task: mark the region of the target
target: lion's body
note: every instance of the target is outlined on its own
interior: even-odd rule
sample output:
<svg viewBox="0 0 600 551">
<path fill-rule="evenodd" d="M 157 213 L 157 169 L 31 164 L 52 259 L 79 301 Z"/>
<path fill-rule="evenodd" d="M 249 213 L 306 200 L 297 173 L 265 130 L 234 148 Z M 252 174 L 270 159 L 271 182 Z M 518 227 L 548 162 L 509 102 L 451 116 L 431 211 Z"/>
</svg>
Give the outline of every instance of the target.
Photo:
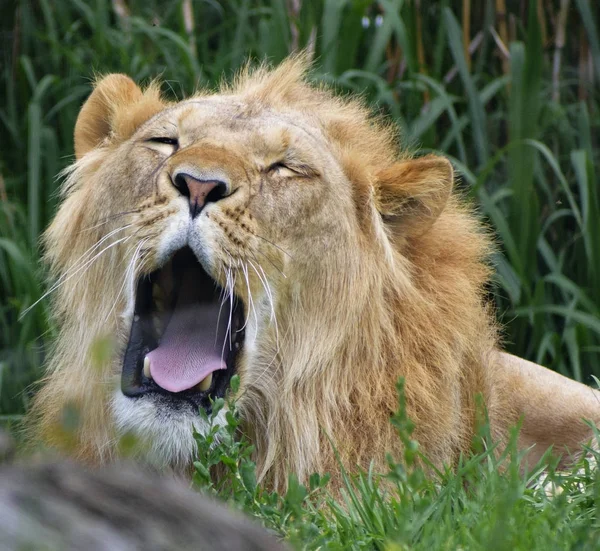
<svg viewBox="0 0 600 551">
<path fill-rule="evenodd" d="M 52 444 L 64 437 L 57 428 L 63 408 L 71 403 L 80 409 L 81 429 L 71 451 L 87 461 L 105 461 L 115 455 L 117 434 L 125 429 L 154 437 L 163 430 L 172 432 L 169 442 L 155 448 L 164 460 L 167 444 L 172 458 L 164 462 L 179 465 L 188 461 L 192 420 L 185 418 L 159 426 L 154 409 L 135 409 L 113 394 L 132 317 L 131 281 L 135 275 L 161 264 L 163 243 L 176 235 L 181 198 L 157 175 L 153 187 L 144 187 L 163 165 L 178 162 L 227 171 L 227 178 L 239 184 L 244 203 L 234 204 L 234 195 L 207 207 L 196 223 L 202 251 L 208 251 L 211 276 L 225 287 L 226 270 L 216 270 L 215 265 L 237 266 L 241 275 L 232 285 L 247 307 L 250 336 L 238 367 L 242 384 L 238 404 L 248 432 L 256 446 L 256 459 L 262 481 L 283 488 L 291 471 L 304 481 L 314 471 L 338 472 L 332 442 L 346 467 L 384 465 L 386 452 L 400 453 L 400 442 L 388 419 L 398 406 L 396 381 L 404 376 L 407 413 L 416 424 L 415 438 L 435 465 L 454 464 L 461 453 L 469 450 L 474 434 L 477 394 L 484 397 L 495 438 L 502 439 L 524 413 L 523 446 L 538 442 L 538 456 L 551 444 L 571 447 L 592 435 L 580 418 L 600 419 L 598 392 L 498 352 L 493 314 L 485 305 L 490 240 L 471 211 L 451 192 L 452 174 L 448 161 L 432 156 L 414 160 L 399 154 L 393 130 L 373 120 L 359 102 L 342 100 L 302 82 L 303 63 L 290 60 L 275 72 L 263 70 L 242 76 L 232 88 L 177 104 L 164 104 L 153 87 L 144 94 L 122 75 L 105 78 L 82 111 L 76 131 L 77 160 L 66 183 L 66 199 L 46 235 L 47 255 L 56 276 L 65 280 L 55 293 L 55 310 L 61 329 L 47 380 L 34 407 L 39 434 Z M 171 114 L 180 128 L 194 128 L 194 139 L 149 171 L 156 158 L 136 148 L 143 135 Z M 291 173 L 266 174 L 255 167 L 277 149 L 295 147 Z M 108 366 L 93 361 L 94 342 L 111 335 L 116 346 Z M 542 378 L 541 384 L 530 383 L 530 375 Z M 546 414 L 555 404 L 561 413 Z"/>
</svg>

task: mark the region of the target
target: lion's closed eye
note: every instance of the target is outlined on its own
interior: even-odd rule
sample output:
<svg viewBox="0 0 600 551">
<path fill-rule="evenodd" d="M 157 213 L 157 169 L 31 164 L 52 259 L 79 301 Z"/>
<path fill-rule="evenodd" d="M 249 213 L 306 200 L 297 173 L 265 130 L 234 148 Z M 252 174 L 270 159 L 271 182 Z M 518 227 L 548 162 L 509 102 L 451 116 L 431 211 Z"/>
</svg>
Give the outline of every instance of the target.
<svg viewBox="0 0 600 551">
<path fill-rule="evenodd" d="M 154 136 L 145 140 L 145 144 L 150 146 L 151 148 L 160 152 L 167 155 L 171 155 L 179 149 L 179 142 L 177 138 L 168 137 L 164 136 Z"/>
<path fill-rule="evenodd" d="M 310 178 L 318 176 L 318 172 L 306 164 L 302 163 L 298 164 L 285 161 L 278 161 L 268 166 L 265 172 L 269 174 L 276 175 L 280 177 L 289 178 L 293 177 L 300 178 Z"/>
<path fill-rule="evenodd" d="M 283 162 L 279 161 L 274 163 L 267 167 L 266 171 L 268 174 L 280 176 L 285 177 L 291 177 L 300 175 L 298 172 L 288 166 Z"/>
</svg>

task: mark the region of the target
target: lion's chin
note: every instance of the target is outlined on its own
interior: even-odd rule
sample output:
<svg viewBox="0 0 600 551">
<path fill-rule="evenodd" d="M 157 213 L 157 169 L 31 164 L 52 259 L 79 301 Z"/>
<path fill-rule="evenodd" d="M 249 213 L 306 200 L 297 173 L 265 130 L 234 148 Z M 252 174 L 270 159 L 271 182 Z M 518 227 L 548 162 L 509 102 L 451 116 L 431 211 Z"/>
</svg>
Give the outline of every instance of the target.
<svg viewBox="0 0 600 551">
<path fill-rule="evenodd" d="M 208 430 L 208 425 L 200 416 L 187 408 L 177 410 L 170 407 L 165 408 L 159 397 L 150 395 L 131 400 L 118 389 L 114 393 L 112 404 L 113 416 L 118 436 L 122 439 L 127 438 L 126 452 L 132 454 L 135 458 L 161 470 L 168 469 L 177 473 L 184 474 L 188 472 L 196 454 L 197 447 L 193 432 L 205 435 Z M 213 422 L 220 425 L 225 425 L 225 408 L 219 412 Z"/>
</svg>

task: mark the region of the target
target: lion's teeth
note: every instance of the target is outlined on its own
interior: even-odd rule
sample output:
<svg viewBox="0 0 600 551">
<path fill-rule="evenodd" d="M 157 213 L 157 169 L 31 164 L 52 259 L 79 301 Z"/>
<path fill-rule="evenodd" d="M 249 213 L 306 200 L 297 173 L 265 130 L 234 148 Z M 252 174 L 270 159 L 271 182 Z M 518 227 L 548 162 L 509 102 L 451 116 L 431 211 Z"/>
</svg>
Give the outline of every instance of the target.
<svg viewBox="0 0 600 551">
<path fill-rule="evenodd" d="M 197 386 L 200 391 L 205 391 L 209 389 L 212 383 L 213 375 L 211 372 L 207 377 L 200 382 Z"/>
<path fill-rule="evenodd" d="M 150 358 L 146 355 L 144 359 L 143 369 L 143 373 L 147 378 L 151 378 L 150 365 Z"/>
</svg>

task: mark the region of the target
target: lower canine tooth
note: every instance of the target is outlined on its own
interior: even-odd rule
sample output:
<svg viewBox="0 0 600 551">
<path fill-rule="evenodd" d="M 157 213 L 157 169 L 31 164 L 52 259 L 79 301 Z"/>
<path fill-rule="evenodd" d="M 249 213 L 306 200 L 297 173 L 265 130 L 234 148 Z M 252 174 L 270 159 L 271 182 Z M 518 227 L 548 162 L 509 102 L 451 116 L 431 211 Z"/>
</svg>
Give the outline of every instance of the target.
<svg viewBox="0 0 600 551">
<path fill-rule="evenodd" d="M 213 376 L 212 372 L 204 379 L 199 383 L 198 384 L 198 389 L 201 391 L 205 391 L 209 389 L 212 383 Z"/>
<path fill-rule="evenodd" d="M 150 359 L 147 355 L 144 359 L 143 372 L 143 373 L 147 378 L 151 378 L 150 365 Z"/>
</svg>

